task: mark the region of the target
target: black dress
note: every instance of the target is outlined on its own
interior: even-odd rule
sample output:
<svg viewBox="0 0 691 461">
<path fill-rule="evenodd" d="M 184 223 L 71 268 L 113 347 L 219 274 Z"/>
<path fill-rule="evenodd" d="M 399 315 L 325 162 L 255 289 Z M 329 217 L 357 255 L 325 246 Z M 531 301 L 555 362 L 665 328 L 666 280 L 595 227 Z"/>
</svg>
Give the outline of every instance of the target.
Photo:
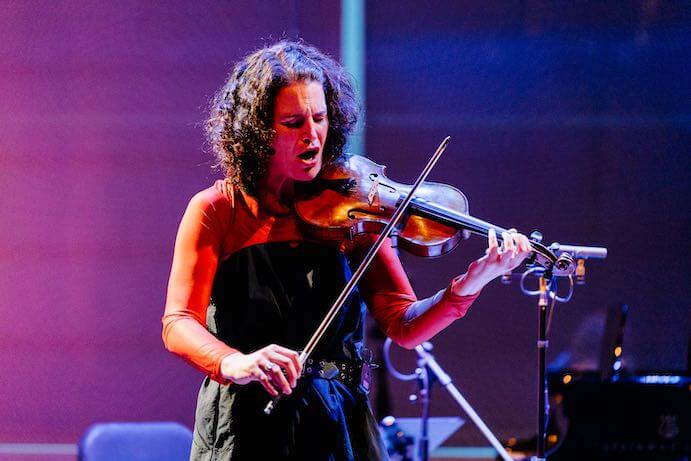
<svg viewBox="0 0 691 461">
<path fill-rule="evenodd" d="M 366 391 L 359 384 L 348 384 L 338 379 L 302 377 L 291 395 L 282 397 L 271 415 L 262 413 L 270 397 L 259 383 L 223 385 L 206 377 L 202 385 L 198 399 L 191 460 L 320 460 L 388 460 L 370 409 Z M 297 351 L 302 349 L 351 275 L 346 257 L 335 248 L 304 242 L 297 244 L 281 242 L 251 246 L 238 251 L 219 264 L 213 286 L 207 321 L 209 330 L 228 345 L 245 353 L 252 352 L 274 342 Z M 313 354 L 315 358 L 334 361 L 360 363 L 363 355 L 365 305 L 356 290 L 346 302 L 343 309 Z"/>
</svg>

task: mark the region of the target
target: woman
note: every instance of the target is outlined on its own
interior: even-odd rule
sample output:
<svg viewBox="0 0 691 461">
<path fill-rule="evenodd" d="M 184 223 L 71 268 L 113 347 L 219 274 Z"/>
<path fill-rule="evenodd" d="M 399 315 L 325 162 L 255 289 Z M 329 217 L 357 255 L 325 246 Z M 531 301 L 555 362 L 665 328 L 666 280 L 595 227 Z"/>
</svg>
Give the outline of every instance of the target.
<svg viewBox="0 0 691 461">
<path fill-rule="evenodd" d="M 498 248 L 496 235 L 490 234 L 487 254 L 471 264 L 468 270 L 431 298 L 417 300 L 390 242 L 385 245 L 315 352 L 303 370 L 298 355 L 351 274 L 349 264 L 356 265 L 375 237 L 361 236 L 339 247 L 309 240 L 299 229 L 292 208 L 295 186 L 315 179 L 323 165 L 342 157 L 345 140 L 357 121 L 357 102 L 343 68 L 317 50 L 302 43 L 282 42 L 251 54 L 238 63 L 213 102 L 207 133 L 227 177 L 192 198 L 178 230 L 164 319 L 163 339 L 167 348 L 207 374 L 199 394 L 191 460 L 254 460 L 261 459 L 370 460 L 387 459 L 366 396 L 363 332 L 366 304 L 385 333 L 406 348 L 416 346 L 464 315 L 484 284 L 517 266 L 530 251 L 526 236 L 514 233 L 504 235 L 504 247 Z M 262 411 L 269 399 L 284 394 L 271 416 Z"/>
</svg>

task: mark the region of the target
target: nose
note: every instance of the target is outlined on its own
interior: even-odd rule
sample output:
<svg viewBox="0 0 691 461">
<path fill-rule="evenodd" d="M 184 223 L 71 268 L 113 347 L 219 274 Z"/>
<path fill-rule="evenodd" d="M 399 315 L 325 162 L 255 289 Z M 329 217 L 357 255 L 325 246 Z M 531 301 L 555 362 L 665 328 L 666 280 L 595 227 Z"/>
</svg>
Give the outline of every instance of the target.
<svg viewBox="0 0 691 461">
<path fill-rule="evenodd" d="M 319 144 L 319 141 L 317 129 L 317 124 L 313 120 L 309 119 L 305 124 L 305 131 L 303 134 L 303 141 L 307 147 L 313 147 Z"/>
</svg>

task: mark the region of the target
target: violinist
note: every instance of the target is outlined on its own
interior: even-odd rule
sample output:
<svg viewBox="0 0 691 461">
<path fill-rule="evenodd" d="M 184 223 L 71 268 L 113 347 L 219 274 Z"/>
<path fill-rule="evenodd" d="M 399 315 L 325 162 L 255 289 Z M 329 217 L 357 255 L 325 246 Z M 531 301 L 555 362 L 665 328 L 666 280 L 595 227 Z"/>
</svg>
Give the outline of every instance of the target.
<svg viewBox="0 0 691 461">
<path fill-rule="evenodd" d="M 528 238 L 515 232 L 505 233 L 501 247 L 493 230 L 489 232 L 487 253 L 470 264 L 467 270 L 429 298 L 417 300 L 390 240 L 381 249 L 369 269 L 304 367 L 297 352 L 304 346 L 376 236 L 362 234 L 339 245 L 318 241 L 304 234 L 294 212 L 295 186 L 315 179 L 323 167 L 342 157 L 346 139 L 356 124 L 358 112 L 356 96 L 343 68 L 318 50 L 303 43 L 283 41 L 255 52 L 238 62 L 213 101 L 206 133 L 226 177 L 193 196 L 178 229 L 163 321 L 163 338 L 166 348 L 206 374 L 198 396 L 191 460 L 374 460 L 387 459 L 367 397 L 364 315 L 368 309 L 386 335 L 410 349 L 464 316 L 484 285 L 499 275 L 516 268 L 530 252 Z M 284 395 L 271 415 L 263 414 L 267 401 L 280 394 Z"/>
</svg>

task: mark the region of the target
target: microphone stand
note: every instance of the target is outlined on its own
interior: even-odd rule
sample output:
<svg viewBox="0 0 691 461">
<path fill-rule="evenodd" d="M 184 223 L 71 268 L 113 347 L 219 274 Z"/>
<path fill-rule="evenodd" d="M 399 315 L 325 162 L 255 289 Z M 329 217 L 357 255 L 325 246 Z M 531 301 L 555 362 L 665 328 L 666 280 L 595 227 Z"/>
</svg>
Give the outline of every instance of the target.
<svg viewBox="0 0 691 461">
<path fill-rule="evenodd" d="M 546 431 L 549 411 L 548 394 L 548 387 L 546 377 L 546 350 L 548 346 L 548 342 L 546 338 L 546 323 L 548 302 L 547 297 L 547 279 L 543 274 L 539 279 L 538 318 L 538 339 L 537 343 L 538 355 L 538 421 L 537 444 L 537 456 L 531 458 L 531 461 L 545 461 Z"/>
<path fill-rule="evenodd" d="M 548 297 L 553 298 L 553 304 L 550 310 L 550 320 L 555 301 L 568 302 L 571 298 L 574 287 L 573 277 L 568 275 L 570 286 L 569 293 L 564 298 L 556 295 L 556 283 L 551 270 L 544 270 L 538 267 L 533 267 L 521 275 L 521 290 L 527 295 L 538 295 L 538 337 L 537 341 L 538 363 L 538 384 L 537 389 L 538 405 L 537 438 L 537 451 L 536 456 L 531 457 L 531 461 L 546 461 L 546 434 L 549 415 L 548 388 L 546 376 L 546 353 L 549 343 L 547 339 L 547 330 L 549 326 L 547 316 L 548 304 Z M 578 258 L 578 267 L 576 271 L 576 284 L 583 284 L 585 280 L 585 259 L 590 258 L 604 259 L 607 255 L 607 249 L 600 247 L 592 247 L 569 245 L 561 245 L 554 242 L 549 248 L 556 253 L 560 259 L 571 259 Z M 535 291 L 528 291 L 524 286 L 526 277 L 533 272 L 539 274 L 539 289 Z M 531 236 L 531 240 L 541 241 L 542 237 L 539 233 L 535 232 Z M 502 281 L 510 281 L 509 276 L 502 277 Z"/>
<path fill-rule="evenodd" d="M 427 364 L 422 359 L 418 359 L 418 367 L 416 371 L 420 388 L 421 404 L 421 419 L 420 436 L 418 440 L 418 459 L 421 461 L 429 461 L 429 424 L 431 397 L 431 386 L 433 383 L 431 378 L 434 378 L 434 374 Z"/>
<path fill-rule="evenodd" d="M 548 346 L 547 333 L 551 319 L 552 309 L 549 320 L 547 314 L 549 304 L 548 299 L 552 298 L 552 308 L 557 301 L 564 303 L 571 299 L 574 288 L 574 277 L 567 275 L 570 285 L 568 294 L 562 298 L 556 294 L 556 280 L 551 271 L 537 266 L 529 269 L 521 275 L 521 289 L 525 295 L 538 295 L 538 412 L 537 455 L 532 457 L 530 461 L 545 461 L 546 431 L 549 410 L 546 374 L 546 350 Z M 511 456 L 453 384 L 451 379 L 431 354 L 432 346 L 428 341 L 415 347 L 418 358 L 416 374 L 421 388 L 422 406 L 421 433 L 419 440 L 418 453 L 421 461 L 429 461 L 429 440 L 428 433 L 431 381 L 436 379 L 451 395 L 480 430 L 504 461 L 514 461 Z M 585 280 L 585 259 L 590 258 L 604 259 L 607 255 L 607 248 L 554 244 L 550 248 L 563 260 L 571 265 L 574 258 L 578 258 L 578 267 L 576 271 L 576 284 L 583 284 Z M 391 339 L 387 338 L 384 347 L 384 358 L 391 373 L 399 379 L 408 380 L 412 378 L 397 372 L 390 362 L 389 353 Z M 531 291 L 525 288 L 525 279 L 532 274 L 539 275 L 539 290 Z M 535 231 L 530 238 L 539 243 L 543 237 Z M 501 277 L 504 284 L 510 283 L 510 273 Z"/>
<path fill-rule="evenodd" d="M 497 451 L 500 457 L 505 461 L 514 461 L 503 446 L 486 425 L 468 402 L 454 385 L 451 378 L 443 369 L 429 351 L 432 349 L 432 345 L 427 342 L 422 345 L 415 346 L 415 350 L 419 357 L 418 362 L 419 368 L 427 370 L 427 376 L 430 371 L 433 376 L 449 393 L 476 425 L 487 439 Z M 425 441 L 424 445 L 428 444 L 427 435 L 427 423 L 429 416 L 429 391 L 423 394 L 423 425 Z M 424 448 L 424 456 L 423 460 L 427 461 L 429 454 L 426 445 Z M 426 380 L 429 386 L 429 379 Z"/>
<path fill-rule="evenodd" d="M 425 342 L 415 347 L 418 358 L 418 368 L 415 375 L 421 384 L 422 414 L 420 444 L 418 448 L 419 459 L 425 461 L 429 460 L 429 437 L 428 426 L 429 422 L 430 390 L 433 380 L 437 380 L 448 392 L 480 430 L 504 461 L 514 461 L 503 446 L 460 392 L 454 385 L 452 380 L 430 352 L 434 348 L 430 342 Z M 390 372 L 396 377 L 402 380 L 416 379 L 407 375 L 403 375 L 394 368 L 390 361 L 389 352 L 392 340 L 388 337 L 384 346 L 384 358 L 387 363 Z"/>
</svg>

